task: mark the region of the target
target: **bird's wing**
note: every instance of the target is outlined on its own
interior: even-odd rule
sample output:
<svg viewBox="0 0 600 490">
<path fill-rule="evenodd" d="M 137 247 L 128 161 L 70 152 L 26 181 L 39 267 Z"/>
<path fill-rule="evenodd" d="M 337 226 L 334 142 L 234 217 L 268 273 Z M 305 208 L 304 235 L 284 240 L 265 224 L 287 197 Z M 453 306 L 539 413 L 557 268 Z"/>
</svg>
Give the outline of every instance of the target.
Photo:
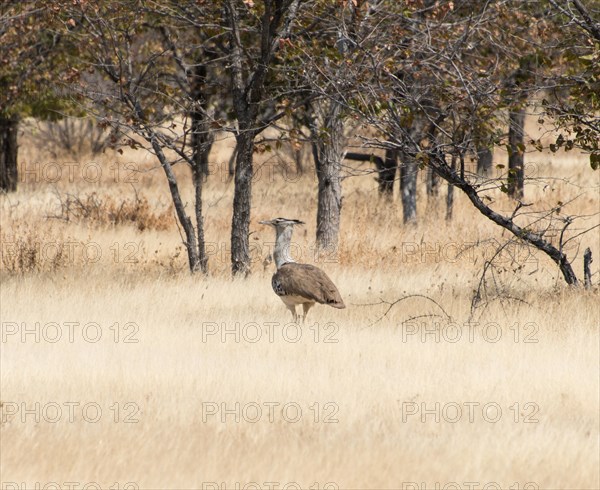
<svg viewBox="0 0 600 490">
<path fill-rule="evenodd" d="M 312 265 L 308 264 L 287 263 L 282 266 L 273 277 L 273 284 L 277 283 L 286 295 L 293 294 L 310 299 L 322 304 L 326 304 L 338 308 L 345 308 L 345 305 L 337 288 L 324 271 Z"/>
</svg>

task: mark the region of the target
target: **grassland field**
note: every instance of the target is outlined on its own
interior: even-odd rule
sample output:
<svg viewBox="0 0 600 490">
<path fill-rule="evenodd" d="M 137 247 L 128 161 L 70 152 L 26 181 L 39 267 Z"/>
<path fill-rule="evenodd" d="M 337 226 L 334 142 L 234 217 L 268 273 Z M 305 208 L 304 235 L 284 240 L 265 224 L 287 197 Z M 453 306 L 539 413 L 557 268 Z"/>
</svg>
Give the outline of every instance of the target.
<svg viewBox="0 0 600 490">
<path fill-rule="evenodd" d="M 325 257 L 315 256 L 316 179 L 308 161 L 301 176 L 285 154 L 257 154 L 251 225 L 252 274 L 246 279 L 231 280 L 229 247 L 233 185 L 226 174 L 232 139 L 220 138 L 211 154 L 211 174 L 203 191 L 209 274 L 190 275 L 164 176 L 153 157 L 141 150 L 88 155 L 52 154 L 32 130 L 20 135 L 20 183 L 18 192 L 0 196 L 0 313 L 2 326 L 0 350 L 0 488 L 221 489 L 225 488 L 320 489 L 600 489 L 599 396 L 600 377 L 599 300 L 600 228 L 575 236 L 599 224 L 600 173 L 592 171 L 583 154 L 527 153 L 526 201 L 533 203 L 518 221 L 523 224 L 535 218 L 530 213 L 565 203 L 559 216 L 579 216 L 568 229 L 567 251 L 580 278 L 584 248 L 593 250 L 593 287 L 588 290 L 566 286 L 557 267 L 544 254 L 513 242 L 498 255 L 476 308 L 471 304 L 486 261 L 511 237 L 478 213 L 457 190 L 453 220 L 445 221 L 445 184 L 437 198 L 428 198 L 419 179 L 418 225 L 403 225 L 397 186 L 391 203 L 377 197 L 377 184 L 367 165 L 349 164 L 343 183 L 343 206 L 339 250 Z M 341 310 L 316 305 L 304 325 L 297 325 L 270 287 L 275 265 L 266 260 L 275 240 L 271 230 L 257 222 L 279 216 L 304 220 L 307 225 L 296 229 L 291 250 L 296 260 L 321 266 L 337 285 L 348 308 Z M 175 166 L 189 212 L 193 207 L 188 168 Z M 494 209 L 510 215 L 515 205 L 500 192 L 489 192 Z M 496 163 L 507 158 L 497 150 Z"/>
</svg>

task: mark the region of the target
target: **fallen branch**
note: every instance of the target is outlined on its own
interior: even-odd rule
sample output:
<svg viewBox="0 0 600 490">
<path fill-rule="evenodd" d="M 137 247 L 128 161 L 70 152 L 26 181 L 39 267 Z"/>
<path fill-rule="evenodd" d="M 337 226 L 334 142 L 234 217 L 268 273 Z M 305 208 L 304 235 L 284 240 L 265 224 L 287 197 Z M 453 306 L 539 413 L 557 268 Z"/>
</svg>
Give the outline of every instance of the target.
<svg viewBox="0 0 600 490">
<path fill-rule="evenodd" d="M 388 308 L 382 316 L 367 326 L 370 327 L 381 321 L 382 319 L 386 317 L 395 305 L 407 299 L 414 298 L 421 298 L 426 299 L 431 302 L 435 304 L 443 313 L 447 321 L 452 321 L 452 318 L 438 302 L 428 296 L 420 294 L 412 294 L 400 298 L 392 302 L 387 301 L 382 299 L 377 303 L 365 304 L 358 304 L 354 306 L 374 306 L 383 304 L 387 304 Z M 407 321 L 417 318 L 428 316 L 430 317 L 433 316 L 441 317 L 441 315 L 433 314 L 429 314 L 425 315 L 422 315 L 406 320 L 403 324 Z"/>
</svg>

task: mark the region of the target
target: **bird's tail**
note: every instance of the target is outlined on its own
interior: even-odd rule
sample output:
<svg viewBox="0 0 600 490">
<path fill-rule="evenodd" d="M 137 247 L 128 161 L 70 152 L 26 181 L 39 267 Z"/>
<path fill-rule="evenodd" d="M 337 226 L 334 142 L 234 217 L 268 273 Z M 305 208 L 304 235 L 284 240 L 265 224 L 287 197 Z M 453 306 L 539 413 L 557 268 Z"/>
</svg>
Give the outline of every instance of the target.
<svg viewBox="0 0 600 490">
<path fill-rule="evenodd" d="M 343 301 L 344 300 L 338 299 L 340 300 L 331 300 L 327 302 L 327 305 L 331 306 L 338 309 L 342 309 L 346 308 L 346 306 Z"/>
</svg>

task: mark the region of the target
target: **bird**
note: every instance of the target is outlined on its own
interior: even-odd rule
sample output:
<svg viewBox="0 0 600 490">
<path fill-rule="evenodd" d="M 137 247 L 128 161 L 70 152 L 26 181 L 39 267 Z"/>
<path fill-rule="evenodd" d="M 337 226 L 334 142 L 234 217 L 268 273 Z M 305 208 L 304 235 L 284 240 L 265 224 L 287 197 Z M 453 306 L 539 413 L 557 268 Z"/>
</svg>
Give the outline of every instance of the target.
<svg viewBox="0 0 600 490">
<path fill-rule="evenodd" d="M 276 240 L 273 254 L 277 270 L 272 277 L 272 287 L 274 291 L 280 298 L 292 314 L 294 322 L 298 322 L 299 316 L 296 312 L 296 306 L 301 304 L 303 308 L 302 322 L 304 323 L 309 310 L 315 303 L 324 304 L 335 308 L 342 309 L 346 307 L 336 286 L 323 270 L 310 264 L 295 263 L 290 254 L 290 244 L 294 226 L 306 224 L 298 219 L 276 218 L 258 223 L 274 227 L 276 234 Z"/>
</svg>

